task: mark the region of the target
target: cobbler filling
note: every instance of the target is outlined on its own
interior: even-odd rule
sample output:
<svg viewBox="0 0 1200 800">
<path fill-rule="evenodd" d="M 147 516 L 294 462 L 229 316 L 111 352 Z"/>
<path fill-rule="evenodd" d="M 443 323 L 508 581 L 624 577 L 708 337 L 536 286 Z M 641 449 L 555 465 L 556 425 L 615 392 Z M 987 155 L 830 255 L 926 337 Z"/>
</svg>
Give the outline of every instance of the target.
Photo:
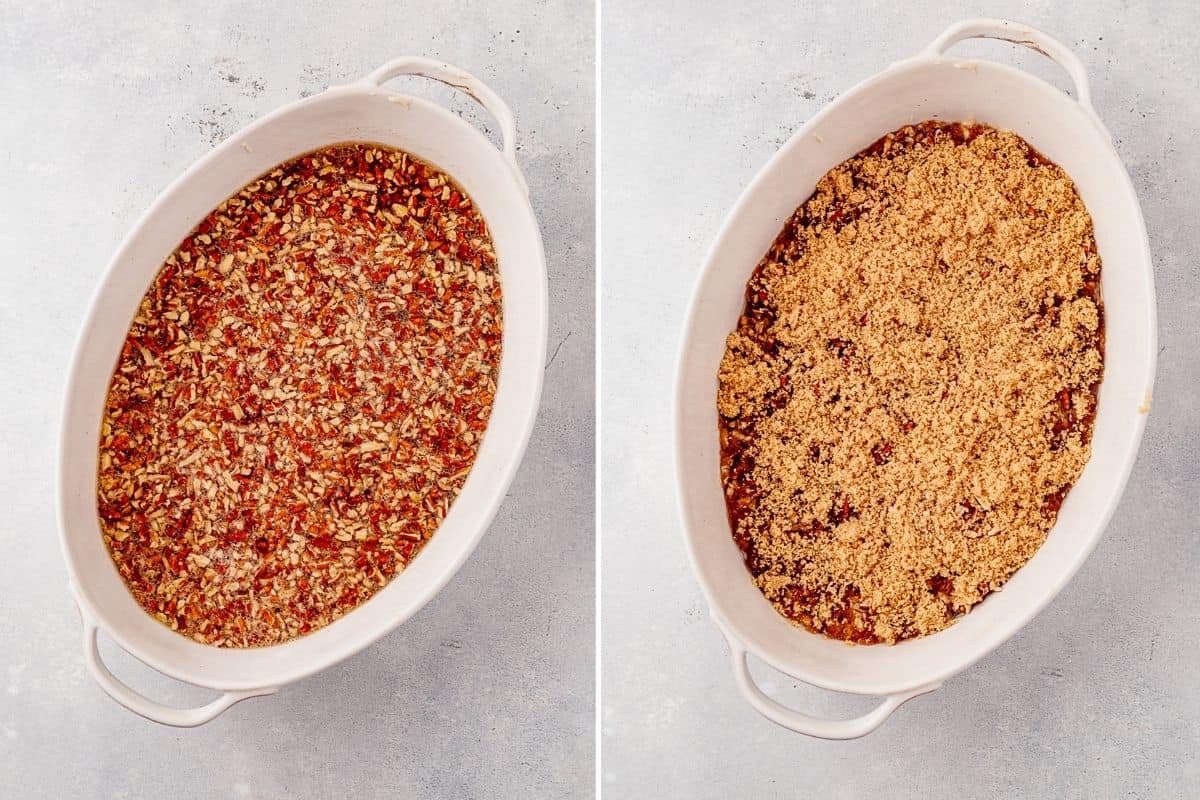
<svg viewBox="0 0 1200 800">
<path fill-rule="evenodd" d="M 745 307 L 720 366 L 718 402 L 724 487 L 733 536 L 760 591 L 789 620 L 831 637 L 861 643 L 892 642 L 941 630 L 1007 581 L 1040 547 L 1087 460 L 1103 363 L 1103 311 L 1098 287 L 1101 266 L 1088 213 L 1068 175 L 1014 134 L 979 125 L 927 122 L 897 130 L 827 173 L 782 231 L 747 283 Z"/>
</svg>

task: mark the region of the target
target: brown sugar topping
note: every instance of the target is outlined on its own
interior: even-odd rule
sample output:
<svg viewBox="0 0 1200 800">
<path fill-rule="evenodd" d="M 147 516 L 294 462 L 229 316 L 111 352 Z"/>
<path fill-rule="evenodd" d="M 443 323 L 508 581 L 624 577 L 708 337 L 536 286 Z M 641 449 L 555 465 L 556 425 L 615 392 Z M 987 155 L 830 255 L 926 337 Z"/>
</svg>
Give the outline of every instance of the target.
<svg viewBox="0 0 1200 800">
<path fill-rule="evenodd" d="M 276 644 L 321 628 L 368 599 L 408 564 L 438 527 L 469 473 L 492 407 L 501 347 L 501 292 L 491 237 L 470 198 L 443 173 L 400 150 L 353 142 L 330 147 L 289 161 L 249 184 L 210 213 L 167 258 L 136 312 L 110 384 L 101 431 L 97 506 L 104 540 L 121 576 L 138 602 L 161 623 L 199 642 L 232 647 Z"/>
<path fill-rule="evenodd" d="M 1103 367 L 1103 318 L 1098 286 L 1100 267 L 1089 216 L 1069 177 L 1014 134 L 985 126 L 927 122 L 898 130 L 830 171 L 787 224 L 748 282 L 745 308 L 720 364 L 718 397 L 723 479 L 734 537 L 760 590 L 789 620 L 835 638 L 864 643 L 890 642 L 940 631 L 1008 580 L 1041 546 L 1064 498 L 1089 458 L 1097 391 Z"/>
</svg>

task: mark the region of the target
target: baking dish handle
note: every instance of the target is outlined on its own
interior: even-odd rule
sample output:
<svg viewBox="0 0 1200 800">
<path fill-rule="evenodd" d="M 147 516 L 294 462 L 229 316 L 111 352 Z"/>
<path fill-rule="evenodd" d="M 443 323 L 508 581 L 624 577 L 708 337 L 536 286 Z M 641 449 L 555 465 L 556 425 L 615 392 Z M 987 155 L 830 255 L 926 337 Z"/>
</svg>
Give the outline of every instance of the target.
<svg viewBox="0 0 1200 800">
<path fill-rule="evenodd" d="M 500 126 L 503 154 L 523 190 L 528 194 L 528 189 L 516 158 L 516 132 L 515 119 L 507 104 L 487 85 L 469 73 L 455 66 L 429 58 L 414 56 L 405 56 L 391 60 L 361 79 L 360 83 L 378 87 L 395 77 L 409 75 L 429 78 L 466 93 L 488 112 Z"/>
<path fill-rule="evenodd" d="M 83 632 L 83 647 L 86 663 L 97 683 L 111 698 L 129 710 L 151 721 L 170 726 L 185 728 L 194 727 L 207 723 L 235 704 L 249 698 L 273 694 L 280 687 L 269 687 L 240 691 L 226 692 L 209 703 L 200 707 L 185 709 L 166 706 L 146 698 L 118 680 L 104 664 L 98 649 L 98 626 L 90 617 L 78 602 Z"/>
<path fill-rule="evenodd" d="M 1083 64 L 1070 48 L 1051 36 L 1032 27 L 1008 20 L 991 18 L 975 18 L 961 21 L 949 27 L 921 52 L 924 57 L 938 57 L 944 55 L 949 48 L 961 41 L 974 38 L 985 38 L 1002 40 L 1029 48 L 1049 58 L 1056 63 L 1067 73 L 1075 87 L 1077 101 L 1104 133 L 1109 136 L 1093 107 L 1089 81 Z"/>
<path fill-rule="evenodd" d="M 738 639 L 731 634 L 718 619 L 717 624 L 728 644 L 735 678 L 741 692 L 754 709 L 770 721 L 795 732 L 818 738 L 833 740 L 845 740 L 859 738 L 873 732 L 889 718 L 895 710 L 912 698 L 935 690 L 940 687 L 939 683 L 887 696 L 879 706 L 860 717 L 844 720 L 831 720 L 814 717 L 786 707 L 765 694 L 755 682 L 749 671 L 747 650 Z"/>
</svg>

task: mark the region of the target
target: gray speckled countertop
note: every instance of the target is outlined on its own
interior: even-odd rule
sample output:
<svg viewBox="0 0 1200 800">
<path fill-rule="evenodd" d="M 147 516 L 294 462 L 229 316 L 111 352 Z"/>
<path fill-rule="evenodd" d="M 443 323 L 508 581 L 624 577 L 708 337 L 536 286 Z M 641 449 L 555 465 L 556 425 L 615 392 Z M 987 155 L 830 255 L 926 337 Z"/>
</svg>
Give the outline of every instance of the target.
<svg viewBox="0 0 1200 800">
<path fill-rule="evenodd" d="M 1091 3 L 978 1 L 663 3 L 606 0 L 603 17 L 602 131 L 603 338 L 602 359 L 603 581 L 602 784 L 608 796 L 627 798 L 807 797 L 1156 798 L 1194 796 L 1200 781 L 1200 606 L 1195 601 L 1200 562 L 1200 425 L 1195 394 L 1200 381 L 1200 249 L 1195 201 L 1200 173 L 1200 109 L 1195 90 L 1200 7 L 1194 3 L 1103 0 Z M 673 370 L 685 307 L 703 259 L 727 210 L 763 163 L 798 126 L 846 88 L 927 44 L 948 24 L 967 16 L 1009 16 L 1041 27 L 1072 46 L 1088 67 L 1097 108 L 1112 132 L 1142 201 L 1155 261 L 1161 349 L 1154 403 L 1138 463 L 1106 536 L 1082 570 L 1051 606 L 1012 640 L 933 694 L 913 700 L 866 740 L 834 744 L 793 735 L 758 716 L 737 694 L 723 641 L 712 624 L 685 555 L 674 497 L 670 428 Z M 871 707 L 871 700 L 825 694 L 761 667 L 754 671 L 770 693 L 815 713 L 849 716 Z M 1066 78 L 1053 66 L 1007 45 L 972 43 L 961 50 L 1022 65 L 1062 86 Z"/>
<path fill-rule="evenodd" d="M 0 539 L 0 797 L 90 798 L 499 797 L 579 798 L 593 787 L 593 236 L 594 67 L 591 4 L 527 1 L 493 6 L 490 15 L 473 3 L 298 2 L 282 13 L 265 4 L 213 0 L 200 4 L 0 4 L 0 329 L 0 478 L 5 504 Z M 520 151 L 547 249 L 552 314 L 543 406 L 526 460 L 490 532 L 456 578 L 414 619 L 365 652 L 271 697 L 247 701 L 205 727 L 184 732 L 147 723 L 108 700 L 85 672 L 54 521 L 53 455 L 68 358 L 92 290 L 120 239 L 163 187 L 225 136 L 284 103 L 357 77 L 401 53 L 432 55 L 475 72 L 512 105 L 518 119 Z M 212 694 L 173 683 L 106 646 L 113 669 L 155 698 L 179 704 L 205 701 Z M 466 101 L 413 80 L 409 85 L 486 124 Z"/>
</svg>

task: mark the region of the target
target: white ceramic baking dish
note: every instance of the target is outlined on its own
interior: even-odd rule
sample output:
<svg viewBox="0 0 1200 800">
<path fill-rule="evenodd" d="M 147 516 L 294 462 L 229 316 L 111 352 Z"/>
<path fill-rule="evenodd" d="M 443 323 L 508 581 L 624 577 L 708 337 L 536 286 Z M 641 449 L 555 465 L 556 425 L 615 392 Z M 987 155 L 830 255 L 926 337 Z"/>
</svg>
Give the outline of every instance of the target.
<svg viewBox="0 0 1200 800">
<path fill-rule="evenodd" d="M 906 700 L 939 687 L 943 681 L 985 656 L 1033 618 L 1065 585 L 1097 543 L 1118 501 L 1135 458 L 1149 406 L 1156 354 L 1155 312 L 1151 258 L 1138 201 L 1126 172 L 1092 106 L 1085 72 L 1079 60 L 1061 43 L 1027 26 L 1000 20 L 977 19 L 953 25 L 924 50 L 852 88 L 805 124 L 762 169 L 731 211 L 708 257 L 688 314 L 680 358 L 676 402 L 676 450 L 678 490 L 689 554 L 714 618 L 728 642 L 737 683 L 749 702 L 770 720 L 795 731 L 826 738 L 857 738 L 875 729 Z M 854 646 L 794 627 L 775 611 L 752 582 L 730 534 L 720 479 L 716 379 L 727 333 L 733 330 L 742 307 L 745 282 L 789 216 L 812 192 L 823 173 L 897 127 L 931 118 L 978 121 L 1016 132 L 1072 176 L 1093 220 L 1100 255 L 1107 330 L 1104 379 L 1100 389 L 1091 460 L 1062 506 L 1059 518 L 1042 548 L 1006 585 L 950 628 L 928 637 L 893 645 Z M 764 694 L 748 672 L 747 653 L 798 680 L 829 690 L 886 697 L 876 709 L 855 720 L 822 720 L 788 709 Z M 958 41 L 979 37 L 1001 39 L 1035 49 L 1062 65 L 1075 85 L 1074 99 L 1022 71 L 995 62 L 946 56 L 946 51 Z"/>
<path fill-rule="evenodd" d="M 541 390 L 547 331 L 547 283 L 541 238 L 515 154 L 515 123 L 509 108 L 482 82 L 455 67 L 423 58 L 397 58 L 358 81 L 285 106 L 232 136 L 186 171 L 159 196 L 114 255 L 91 305 L 70 368 L 61 432 L 58 501 L 60 535 L 73 591 L 82 616 L 85 659 L 96 680 L 117 702 L 150 719 L 178 727 L 205 723 L 242 699 L 267 694 L 360 651 L 412 616 L 451 578 L 485 533 L 518 467 L 535 420 Z M 143 611 L 123 584 L 102 542 L 95 505 L 98 430 L 108 383 L 135 310 L 165 257 L 209 211 L 248 182 L 279 163 L 316 148 L 348 140 L 366 140 L 402 148 L 435 165 L 457 180 L 477 204 L 493 235 L 503 290 L 503 345 L 496 397 L 487 429 L 471 473 L 436 534 L 405 571 L 363 605 L 324 629 L 285 644 L 255 649 L 223 649 L 196 643 L 167 629 Z M 153 702 L 115 679 L 100 659 L 96 636 L 101 629 L 142 662 L 176 679 L 223 692 L 201 708 L 176 709 Z M 382 84 L 399 75 L 417 75 L 440 81 L 470 95 L 498 121 L 503 141 L 502 152 L 458 116 L 427 100 L 386 91 Z"/>
</svg>

